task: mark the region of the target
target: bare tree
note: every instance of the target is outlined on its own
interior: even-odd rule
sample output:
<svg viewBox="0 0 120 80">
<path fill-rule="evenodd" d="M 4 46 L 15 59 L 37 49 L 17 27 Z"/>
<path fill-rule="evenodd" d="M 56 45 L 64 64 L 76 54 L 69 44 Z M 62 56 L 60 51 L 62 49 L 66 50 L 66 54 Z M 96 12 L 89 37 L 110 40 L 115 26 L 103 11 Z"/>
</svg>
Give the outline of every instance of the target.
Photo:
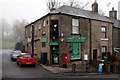
<svg viewBox="0 0 120 80">
<path fill-rule="evenodd" d="M 54 10 L 60 6 L 60 2 L 59 4 L 58 0 L 48 0 L 47 2 L 47 6 L 49 11 L 53 11 Z"/>
<path fill-rule="evenodd" d="M 62 4 L 65 5 L 78 8 L 85 9 L 90 3 L 91 2 L 86 2 L 86 3 L 76 0 L 68 0 L 68 2 Z M 59 2 L 57 1 L 59 0 L 48 0 L 47 2 L 47 6 L 49 11 L 52 11 L 59 7 L 60 7 L 61 3 Z"/>
<path fill-rule="evenodd" d="M 80 1 L 74 0 L 70 0 L 66 3 L 63 4 L 65 5 L 78 8 L 84 9 L 91 3 L 89 2 L 85 3 Z"/>
<path fill-rule="evenodd" d="M 3 41 L 7 41 L 8 40 L 9 41 L 10 36 L 9 35 L 11 34 L 9 34 L 11 30 L 10 24 L 4 19 L 2 19 L 2 24 L 1 22 L 2 26 L 2 39 Z"/>
</svg>

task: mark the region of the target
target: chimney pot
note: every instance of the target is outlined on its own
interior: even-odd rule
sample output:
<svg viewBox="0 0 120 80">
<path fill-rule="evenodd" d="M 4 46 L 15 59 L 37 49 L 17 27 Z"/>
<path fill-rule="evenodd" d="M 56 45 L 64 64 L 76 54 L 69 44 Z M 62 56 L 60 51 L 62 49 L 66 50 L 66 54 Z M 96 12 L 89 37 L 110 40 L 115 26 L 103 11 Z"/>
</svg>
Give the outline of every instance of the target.
<svg viewBox="0 0 120 80">
<path fill-rule="evenodd" d="M 114 7 L 112 7 L 112 11 L 114 11 Z"/>
<path fill-rule="evenodd" d="M 113 6 L 111 11 L 109 11 L 109 17 L 116 19 L 117 19 L 117 11 L 113 9 L 115 8 Z"/>
<path fill-rule="evenodd" d="M 98 5 L 96 0 L 95 1 L 92 5 L 92 11 L 94 12 L 98 12 Z"/>
</svg>

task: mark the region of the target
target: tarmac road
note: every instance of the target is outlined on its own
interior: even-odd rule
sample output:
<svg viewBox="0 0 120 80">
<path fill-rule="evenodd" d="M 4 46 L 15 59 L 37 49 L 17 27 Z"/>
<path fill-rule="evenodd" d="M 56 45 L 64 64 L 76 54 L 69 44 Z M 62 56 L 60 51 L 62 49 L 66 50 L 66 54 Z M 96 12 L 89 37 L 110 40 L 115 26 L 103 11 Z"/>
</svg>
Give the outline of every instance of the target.
<svg viewBox="0 0 120 80">
<path fill-rule="evenodd" d="M 11 61 L 10 58 L 10 53 L 13 51 L 11 50 L 3 50 L 2 53 L 3 53 L 2 58 L 2 78 L 49 78 L 56 77 L 56 75 L 46 70 L 39 65 L 36 65 L 35 67 L 29 66 L 31 67 L 27 66 L 19 67 L 16 63 L 15 61 Z"/>
<path fill-rule="evenodd" d="M 73 80 L 84 80 L 84 78 L 88 80 L 90 79 L 91 80 L 99 80 L 97 79 L 102 80 L 118 80 L 117 78 L 120 76 L 117 74 L 112 74 L 102 75 L 98 75 L 89 73 L 85 74 L 87 73 L 57 73 L 59 74 L 52 73 L 48 71 L 39 65 L 37 65 L 34 67 L 27 67 L 29 66 L 23 67 L 19 67 L 16 63 L 16 62 L 11 61 L 10 58 L 10 53 L 13 51 L 11 50 L 3 50 L 2 53 L 2 70 L 1 69 L 0 71 L 2 71 L 2 79 L 3 78 L 37 78 L 38 80 L 42 80 L 38 78 L 46 78 L 48 80 L 68 80 L 66 79 Z M 10 79 L 12 80 L 14 79 Z M 26 79 L 22 79 L 24 80 Z M 99 79 L 100 78 L 102 79 Z"/>
</svg>

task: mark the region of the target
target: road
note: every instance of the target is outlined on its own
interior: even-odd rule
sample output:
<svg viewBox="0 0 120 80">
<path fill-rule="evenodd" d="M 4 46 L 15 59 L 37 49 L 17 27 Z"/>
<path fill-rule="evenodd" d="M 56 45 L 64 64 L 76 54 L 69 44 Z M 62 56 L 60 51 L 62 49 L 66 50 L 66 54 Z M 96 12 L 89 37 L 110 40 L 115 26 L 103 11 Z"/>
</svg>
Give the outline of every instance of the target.
<svg viewBox="0 0 120 80">
<path fill-rule="evenodd" d="M 48 78 L 50 78 L 58 76 L 44 69 L 39 65 L 37 65 L 34 67 L 24 66 L 26 67 L 22 66 L 24 67 L 19 67 L 16 63 L 15 61 L 11 61 L 10 58 L 10 54 L 12 50 L 3 50 L 2 61 L 2 77 L 5 78 L 45 78 L 43 77 Z"/>
<path fill-rule="evenodd" d="M 64 79 L 65 78 L 69 78 L 73 79 L 75 78 L 79 80 L 81 78 L 112 78 L 107 80 L 113 80 L 118 78 L 118 75 L 117 74 L 99 75 L 92 74 L 86 75 L 81 75 L 83 76 L 79 75 L 73 75 L 73 73 L 71 74 L 72 73 L 64 74 L 60 73 L 58 74 L 54 74 L 46 70 L 42 67 L 39 65 L 34 66 L 36 67 L 27 67 L 29 66 L 23 67 L 19 67 L 16 63 L 16 62 L 10 60 L 10 53 L 13 51 L 11 50 L 3 50 L 2 53 L 3 54 L 2 57 L 2 78 L 45 78 L 53 80 L 51 79 L 54 78 L 60 78 Z"/>
</svg>

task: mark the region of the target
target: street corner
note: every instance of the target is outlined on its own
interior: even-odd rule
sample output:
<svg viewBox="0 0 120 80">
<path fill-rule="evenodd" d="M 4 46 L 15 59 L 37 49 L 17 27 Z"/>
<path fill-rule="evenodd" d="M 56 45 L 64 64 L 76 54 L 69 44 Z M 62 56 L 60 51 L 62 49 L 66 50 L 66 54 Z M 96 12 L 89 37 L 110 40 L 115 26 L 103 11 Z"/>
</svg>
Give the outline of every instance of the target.
<svg viewBox="0 0 120 80">
<path fill-rule="evenodd" d="M 57 74 L 61 73 L 70 72 L 72 70 L 69 68 L 64 68 L 56 66 L 48 66 L 41 64 L 39 65 L 41 66 L 45 69 L 53 73 Z"/>
</svg>

